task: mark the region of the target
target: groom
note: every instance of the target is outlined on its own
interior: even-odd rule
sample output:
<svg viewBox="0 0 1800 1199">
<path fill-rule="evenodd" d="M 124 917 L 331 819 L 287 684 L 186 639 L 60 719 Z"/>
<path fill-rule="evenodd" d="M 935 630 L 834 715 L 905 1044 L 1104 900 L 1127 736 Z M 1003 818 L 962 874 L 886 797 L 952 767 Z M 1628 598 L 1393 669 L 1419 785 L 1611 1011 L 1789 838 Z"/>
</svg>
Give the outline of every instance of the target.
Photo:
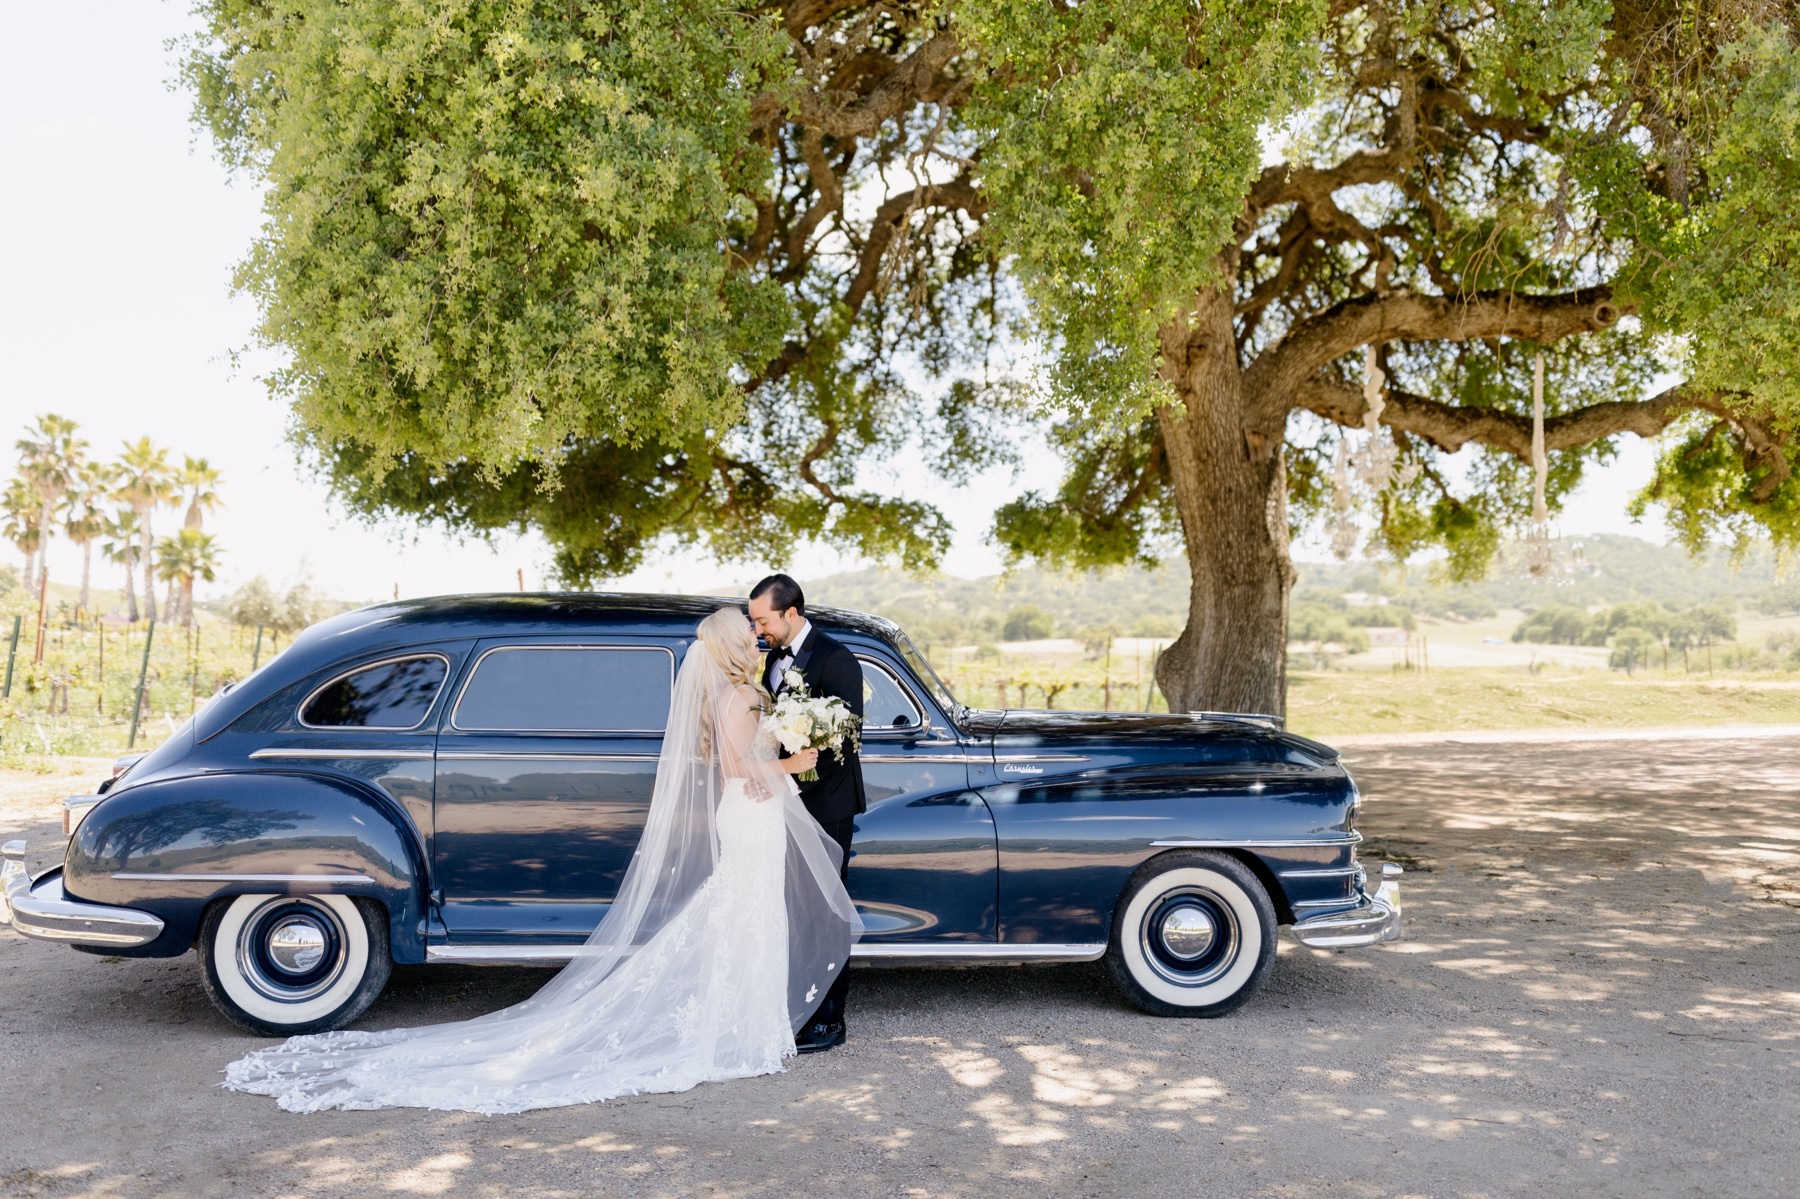
<svg viewBox="0 0 1800 1199">
<path fill-rule="evenodd" d="M 747 610 L 756 630 L 769 646 L 764 676 L 765 689 L 777 697 L 785 687 L 786 672 L 798 670 L 812 696 L 837 696 L 860 718 L 864 713 L 862 667 L 848 648 L 812 626 L 806 617 L 804 596 L 798 583 L 788 575 L 777 573 L 760 580 L 751 591 Z M 841 877 L 846 879 L 855 816 L 867 810 L 866 797 L 859 756 L 848 743 L 841 754 L 821 752 L 815 781 L 797 783 L 803 805 L 842 852 Z M 795 1037 L 800 1054 L 829 1050 L 846 1040 L 845 1009 L 850 971 L 845 963 L 817 1009 Z"/>
</svg>

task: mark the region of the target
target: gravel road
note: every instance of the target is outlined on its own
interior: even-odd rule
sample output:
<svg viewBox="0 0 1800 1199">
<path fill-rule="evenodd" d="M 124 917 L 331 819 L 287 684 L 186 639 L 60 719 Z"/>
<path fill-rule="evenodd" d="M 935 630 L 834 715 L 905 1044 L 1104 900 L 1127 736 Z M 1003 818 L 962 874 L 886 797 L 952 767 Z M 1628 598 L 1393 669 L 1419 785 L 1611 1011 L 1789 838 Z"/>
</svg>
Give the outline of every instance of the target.
<svg viewBox="0 0 1800 1199">
<path fill-rule="evenodd" d="M 1800 729 L 1774 735 L 1357 743 L 1345 752 L 1367 796 L 1368 853 L 1404 863 L 1407 940 L 1373 950 L 1331 953 L 1285 943 L 1270 982 L 1247 1008 L 1222 1021 L 1159 1021 L 1124 1006 L 1098 967 L 859 970 L 852 992 L 852 1042 L 776 1076 L 603 1105 L 500 1117 L 402 1111 L 287 1115 L 267 1100 L 216 1089 L 221 1066 L 255 1044 L 216 1017 L 201 994 L 194 960 L 106 960 L 0 933 L 0 1196 L 203 1196 L 981 1196 L 1795 1196 L 1800 1183 Z M 371 1029 L 474 1015 L 528 995 L 546 976 L 529 970 L 403 969 L 363 1024 Z M 56 781 L 0 775 L 0 832 L 29 835 L 43 862 L 54 854 Z"/>
</svg>

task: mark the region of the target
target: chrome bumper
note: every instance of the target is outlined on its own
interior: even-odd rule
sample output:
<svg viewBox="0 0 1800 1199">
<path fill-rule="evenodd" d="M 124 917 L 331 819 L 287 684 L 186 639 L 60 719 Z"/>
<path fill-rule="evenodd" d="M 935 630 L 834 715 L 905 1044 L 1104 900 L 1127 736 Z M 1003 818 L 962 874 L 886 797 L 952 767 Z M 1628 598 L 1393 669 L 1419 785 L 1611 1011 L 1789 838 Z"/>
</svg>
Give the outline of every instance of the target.
<svg viewBox="0 0 1800 1199">
<path fill-rule="evenodd" d="M 135 910 L 90 904 L 64 898 L 60 871 L 49 872 L 34 883 L 24 865 L 26 841 L 13 840 L 0 847 L 0 924 L 7 924 L 26 937 L 97 947 L 126 947 L 144 945 L 156 939 L 164 928 L 162 919 Z"/>
<path fill-rule="evenodd" d="M 1383 882 L 1365 904 L 1348 912 L 1328 914 L 1296 922 L 1292 927 L 1295 936 L 1303 945 L 1316 948 L 1356 948 L 1399 939 L 1402 934 L 1402 913 L 1398 879 L 1403 872 L 1401 867 L 1390 863 L 1382 867 Z"/>
</svg>

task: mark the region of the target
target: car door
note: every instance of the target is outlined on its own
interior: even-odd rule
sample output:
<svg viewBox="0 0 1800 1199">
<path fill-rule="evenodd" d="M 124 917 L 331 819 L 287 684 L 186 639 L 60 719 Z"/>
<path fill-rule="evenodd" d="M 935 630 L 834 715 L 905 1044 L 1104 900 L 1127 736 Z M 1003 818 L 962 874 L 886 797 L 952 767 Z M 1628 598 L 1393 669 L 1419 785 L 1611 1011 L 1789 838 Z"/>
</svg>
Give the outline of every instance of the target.
<svg viewBox="0 0 1800 1199">
<path fill-rule="evenodd" d="M 486 948 L 513 946 L 507 957 L 556 956 L 555 948 L 585 940 L 612 898 L 639 839 L 652 790 L 676 667 L 673 646 L 654 639 L 622 637 L 548 640 L 513 639 L 481 643 L 439 737 L 434 809 L 435 899 L 445 941 L 433 957 L 482 959 Z"/>
<path fill-rule="evenodd" d="M 865 922 L 865 936 L 855 952 L 857 957 L 905 957 L 915 948 L 958 943 L 992 943 L 997 937 L 997 855 L 994 822 L 985 802 L 968 787 L 969 750 L 955 726 L 926 698 L 926 692 L 896 658 L 870 645 L 853 645 L 864 677 L 864 720 L 861 756 L 869 809 L 856 820 L 848 887 Z"/>
</svg>

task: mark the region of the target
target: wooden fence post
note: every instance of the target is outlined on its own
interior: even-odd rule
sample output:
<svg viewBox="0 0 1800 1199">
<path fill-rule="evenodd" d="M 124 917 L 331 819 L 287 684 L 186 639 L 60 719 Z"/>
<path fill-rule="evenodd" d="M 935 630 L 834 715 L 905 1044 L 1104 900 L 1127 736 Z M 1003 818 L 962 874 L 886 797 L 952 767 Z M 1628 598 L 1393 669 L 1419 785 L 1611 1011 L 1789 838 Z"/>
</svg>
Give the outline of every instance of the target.
<svg viewBox="0 0 1800 1199">
<path fill-rule="evenodd" d="M 134 748 L 142 712 L 148 665 L 156 622 L 153 614 L 147 627 L 146 638 L 140 670 L 140 676 L 135 693 L 131 726 L 128 742 L 128 749 Z"/>
<path fill-rule="evenodd" d="M 0 698 L 9 697 L 13 679 L 15 660 L 22 627 L 22 615 L 16 615 L 12 631 L 5 675 L 4 688 L 0 692 Z"/>
</svg>

